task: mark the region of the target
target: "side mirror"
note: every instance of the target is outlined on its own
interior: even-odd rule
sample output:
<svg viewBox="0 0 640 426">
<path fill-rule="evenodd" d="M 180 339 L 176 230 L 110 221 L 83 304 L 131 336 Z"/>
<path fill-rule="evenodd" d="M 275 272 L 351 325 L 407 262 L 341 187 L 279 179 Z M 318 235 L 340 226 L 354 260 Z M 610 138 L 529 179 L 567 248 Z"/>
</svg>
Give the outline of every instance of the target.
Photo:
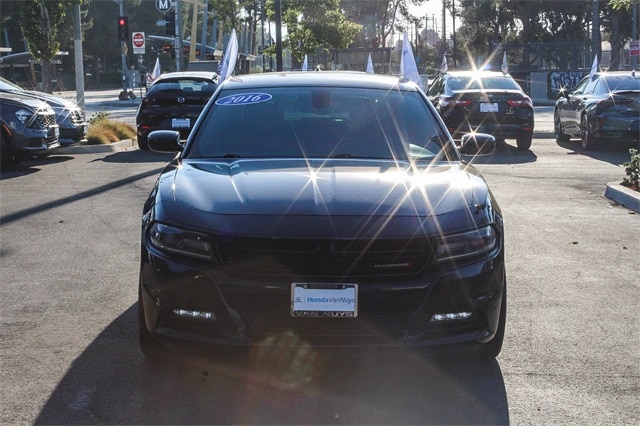
<svg viewBox="0 0 640 426">
<path fill-rule="evenodd" d="M 497 143 L 495 137 L 491 135 L 482 133 L 469 133 L 463 135 L 461 139 L 461 145 L 459 149 L 460 153 L 464 155 L 490 155 L 495 151 Z"/>
<path fill-rule="evenodd" d="M 183 147 L 180 141 L 180 132 L 169 130 L 157 130 L 149 133 L 148 138 L 148 145 L 150 150 L 163 153 L 170 152 L 177 152 L 182 151 Z"/>
</svg>

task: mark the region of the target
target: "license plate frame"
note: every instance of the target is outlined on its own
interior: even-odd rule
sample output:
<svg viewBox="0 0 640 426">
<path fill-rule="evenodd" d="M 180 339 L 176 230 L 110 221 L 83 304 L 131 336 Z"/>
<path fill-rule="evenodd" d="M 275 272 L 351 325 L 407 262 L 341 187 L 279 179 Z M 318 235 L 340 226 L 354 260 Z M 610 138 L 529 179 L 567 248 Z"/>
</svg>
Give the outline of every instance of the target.
<svg viewBox="0 0 640 426">
<path fill-rule="evenodd" d="M 188 118 L 173 118 L 172 121 L 172 128 L 189 128 L 190 126 L 190 119 Z"/>
<path fill-rule="evenodd" d="M 290 313 L 292 317 L 312 317 L 335 318 L 356 318 L 358 314 L 358 284 L 354 283 L 318 283 L 298 282 L 291 284 L 291 302 Z"/>
<path fill-rule="evenodd" d="M 486 103 L 486 102 L 480 104 L 480 112 L 487 113 L 499 112 L 499 107 L 498 103 Z"/>
</svg>

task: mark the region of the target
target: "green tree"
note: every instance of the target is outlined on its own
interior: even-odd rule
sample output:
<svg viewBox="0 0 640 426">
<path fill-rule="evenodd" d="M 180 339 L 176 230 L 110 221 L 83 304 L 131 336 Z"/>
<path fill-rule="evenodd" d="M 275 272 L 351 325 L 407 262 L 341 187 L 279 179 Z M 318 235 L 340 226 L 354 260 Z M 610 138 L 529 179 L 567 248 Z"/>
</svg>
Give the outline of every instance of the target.
<svg viewBox="0 0 640 426">
<path fill-rule="evenodd" d="M 64 20 L 67 9 L 71 4 L 70 0 L 63 1 L 37 0 L 27 0 L 22 3 L 20 26 L 24 37 L 31 53 L 34 59 L 41 62 L 42 72 L 42 90 L 49 93 L 53 90 L 51 78 L 51 63 L 57 52 L 59 52 L 60 44 L 57 38 L 60 27 Z"/>
<path fill-rule="evenodd" d="M 288 37 L 283 42 L 283 47 L 289 47 L 295 68 L 302 62 L 305 54 L 314 53 L 319 49 L 344 48 L 348 47 L 361 29 L 361 25 L 357 24 L 346 19 L 340 8 L 340 0 L 307 0 L 303 2 L 295 0 L 282 0 L 282 22 L 286 26 Z M 273 0 L 268 0 L 267 5 L 267 13 L 270 20 L 275 18 Z M 273 54 L 273 48 L 267 50 L 268 54 Z"/>
</svg>

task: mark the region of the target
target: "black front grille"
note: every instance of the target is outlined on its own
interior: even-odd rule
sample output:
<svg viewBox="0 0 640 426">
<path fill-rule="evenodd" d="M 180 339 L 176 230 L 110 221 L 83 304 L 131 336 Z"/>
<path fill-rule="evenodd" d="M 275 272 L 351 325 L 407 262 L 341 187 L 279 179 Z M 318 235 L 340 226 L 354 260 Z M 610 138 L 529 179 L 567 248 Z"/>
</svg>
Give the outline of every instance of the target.
<svg viewBox="0 0 640 426">
<path fill-rule="evenodd" d="M 84 123 L 84 119 L 81 111 L 79 110 L 71 110 L 69 115 L 70 119 L 70 120 L 73 124 L 80 125 Z"/>
<path fill-rule="evenodd" d="M 30 127 L 36 129 L 46 129 L 56 124 L 55 117 L 54 113 L 50 113 L 38 112 Z"/>
<path fill-rule="evenodd" d="M 428 266 L 432 258 L 431 242 L 426 238 L 418 239 L 386 240 L 309 240 L 266 238 L 240 238 L 217 241 L 217 251 L 222 263 L 230 273 L 241 274 L 258 274 L 263 276 L 336 277 L 358 277 L 375 276 L 379 278 L 406 276 L 418 273 Z"/>
</svg>

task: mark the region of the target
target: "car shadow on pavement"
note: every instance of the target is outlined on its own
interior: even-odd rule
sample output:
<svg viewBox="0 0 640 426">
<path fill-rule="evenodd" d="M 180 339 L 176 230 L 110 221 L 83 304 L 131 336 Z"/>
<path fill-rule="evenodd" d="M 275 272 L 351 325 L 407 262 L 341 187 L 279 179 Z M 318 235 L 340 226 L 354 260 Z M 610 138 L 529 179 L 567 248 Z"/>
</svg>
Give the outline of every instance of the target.
<svg viewBox="0 0 640 426">
<path fill-rule="evenodd" d="M 627 145 L 623 144 L 617 144 L 610 146 L 597 146 L 592 149 L 586 150 L 581 147 L 579 140 L 572 140 L 568 142 L 562 142 L 556 141 L 556 144 L 561 148 L 565 149 L 567 155 L 584 155 L 597 160 L 615 165 L 620 165 L 630 160 L 629 150 L 633 147 L 631 144 Z"/>
<path fill-rule="evenodd" d="M 470 161 L 474 164 L 517 164 L 532 163 L 537 161 L 537 155 L 531 150 L 522 151 L 511 145 L 504 143 L 499 143 L 496 148 L 493 154 L 474 157 L 463 156 L 463 159 L 468 162 Z"/>
<path fill-rule="evenodd" d="M 0 180 L 4 180 L 9 179 L 26 176 L 30 175 L 39 171 L 44 167 L 45 167 L 49 164 L 60 163 L 74 159 L 70 156 L 62 156 L 56 155 L 54 156 L 29 158 L 15 165 L 8 167 L 0 172 Z"/>
<path fill-rule="evenodd" d="M 506 390 L 498 362 L 449 357 L 436 357 L 428 353 L 398 349 L 347 351 L 322 351 L 307 347 L 292 349 L 258 349 L 248 353 L 213 357 L 194 354 L 183 362 L 152 363 L 145 360 L 137 347 L 136 308 L 135 304 L 111 323 L 72 364 L 40 412 L 34 424 L 401 424 L 509 424 Z"/>
<path fill-rule="evenodd" d="M 141 163 L 165 161 L 168 162 L 175 157 L 176 153 L 161 153 L 138 149 L 130 149 L 132 150 L 121 151 L 108 155 L 101 159 L 94 161 L 101 161 L 111 163 Z"/>
</svg>

